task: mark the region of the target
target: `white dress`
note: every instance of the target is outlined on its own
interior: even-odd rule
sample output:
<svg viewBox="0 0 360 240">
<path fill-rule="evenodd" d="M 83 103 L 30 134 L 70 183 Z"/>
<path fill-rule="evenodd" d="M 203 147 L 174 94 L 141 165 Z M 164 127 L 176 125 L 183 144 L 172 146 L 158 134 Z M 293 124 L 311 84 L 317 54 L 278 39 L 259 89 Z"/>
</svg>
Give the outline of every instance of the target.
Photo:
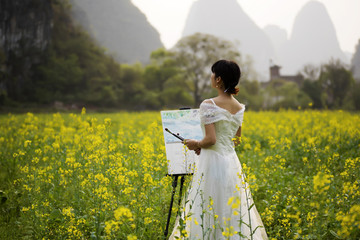
<svg viewBox="0 0 360 240">
<path fill-rule="evenodd" d="M 267 239 L 267 235 L 260 217 L 251 197 L 249 186 L 245 181 L 245 175 L 242 171 L 241 165 L 234 149 L 234 145 L 232 139 L 235 135 L 238 129 L 242 124 L 245 106 L 235 114 L 232 114 L 226 110 L 216 105 L 212 99 L 212 103 L 207 103 L 203 102 L 200 106 L 200 115 L 202 128 L 204 133 L 204 125 L 214 123 L 216 134 L 216 144 L 207 149 L 202 149 L 192 180 L 191 184 L 183 202 L 181 214 L 177 218 L 174 229 L 169 239 L 176 239 L 176 237 L 183 239 L 252 239 L 256 240 Z"/>
</svg>

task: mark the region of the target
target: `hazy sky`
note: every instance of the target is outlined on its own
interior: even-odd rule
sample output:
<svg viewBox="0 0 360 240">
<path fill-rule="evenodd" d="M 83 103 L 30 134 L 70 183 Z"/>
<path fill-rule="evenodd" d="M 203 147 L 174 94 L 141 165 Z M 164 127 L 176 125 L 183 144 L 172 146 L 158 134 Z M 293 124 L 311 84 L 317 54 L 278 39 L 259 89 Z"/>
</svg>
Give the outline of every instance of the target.
<svg viewBox="0 0 360 240">
<path fill-rule="evenodd" d="M 185 24 L 186 18 L 192 4 L 195 0 L 131 0 L 147 17 L 148 21 L 157 29 L 160 34 L 161 39 L 167 49 L 171 47 L 180 39 Z M 254 22 L 261 28 L 269 24 L 276 25 L 286 30 L 289 38 L 296 15 L 305 4 L 312 0 L 237 0 L 241 7 Z M 360 0 L 318 0 L 324 4 L 332 20 L 336 30 L 341 49 L 348 52 L 354 53 L 356 44 L 360 38 Z"/>
</svg>

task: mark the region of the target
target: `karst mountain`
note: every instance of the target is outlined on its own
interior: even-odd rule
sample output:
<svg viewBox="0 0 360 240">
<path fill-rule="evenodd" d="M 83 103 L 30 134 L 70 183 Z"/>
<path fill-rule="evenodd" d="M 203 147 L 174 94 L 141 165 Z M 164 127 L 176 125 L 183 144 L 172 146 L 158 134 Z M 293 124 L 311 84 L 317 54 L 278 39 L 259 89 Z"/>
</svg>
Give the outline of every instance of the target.
<svg viewBox="0 0 360 240">
<path fill-rule="evenodd" d="M 254 67 L 259 74 L 260 80 L 267 80 L 270 64 L 277 64 L 282 66 L 282 72 L 288 74 L 295 74 L 302 69 L 305 64 L 313 64 L 317 65 L 327 62 L 332 58 L 341 60 L 347 63 L 347 58 L 340 48 L 336 33 L 334 26 L 324 5 L 317 1 L 311 1 L 304 5 L 297 15 L 294 22 L 291 34 L 288 34 L 285 30 L 273 25 L 261 29 L 243 10 L 237 0 L 198 0 L 192 5 L 184 28 L 183 37 L 198 32 L 208 33 L 229 40 L 238 42 L 240 52 L 244 55 L 250 55 L 254 63 Z"/>
<path fill-rule="evenodd" d="M 107 52 L 113 56 L 118 61 L 122 63 L 134 63 L 138 61 L 145 63 L 148 62 L 151 52 L 163 46 L 158 32 L 147 20 L 145 15 L 129 0 L 72 0 L 72 14 L 77 21 L 97 40 L 100 45 L 107 49 Z"/>
<path fill-rule="evenodd" d="M 306 64 L 310 64 L 317 65 L 328 62 L 331 58 L 335 59 L 339 59 L 344 62 L 348 62 L 344 53 L 340 48 L 335 29 L 332 21 L 324 5 L 317 1 L 310 1 L 300 10 L 295 19 L 291 34 L 289 39 L 279 50 L 278 55 L 279 64 L 283 66 L 283 71 L 290 73 L 294 73 L 298 71 Z"/>
</svg>

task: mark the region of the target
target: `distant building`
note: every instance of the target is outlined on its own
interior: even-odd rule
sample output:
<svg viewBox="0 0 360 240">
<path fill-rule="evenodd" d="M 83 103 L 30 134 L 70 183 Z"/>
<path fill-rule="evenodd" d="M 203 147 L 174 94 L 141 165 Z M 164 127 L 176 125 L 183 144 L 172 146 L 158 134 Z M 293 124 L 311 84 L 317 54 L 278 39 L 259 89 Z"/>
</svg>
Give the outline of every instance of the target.
<svg viewBox="0 0 360 240">
<path fill-rule="evenodd" d="M 281 82 L 292 82 L 296 83 L 300 88 L 302 84 L 304 79 L 302 75 L 301 74 L 295 75 L 282 75 L 280 74 L 280 70 L 281 66 L 276 65 L 272 65 L 270 68 L 270 77 L 269 81 L 264 85 L 268 86 L 267 85 L 274 82 L 274 86 L 279 86 L 283 83 Z"/>
<path fill-rule="evenodd" d="M 298 85 L 299 89 L 302 86 L 304 79 L 302 75 L 301 74 L 295 75 L 281 75 L 280 72 L 280 66 L 273 64 L 270 61 L 270 77 L 269 81 L 261 83 L 262 88 L 266 88 L 271 85 L 272 90 L 270 91 L 266 91 L 264 96 L 266 100 L 264 101 L 263 106 L 265 109 L 271 107 L 275 106 L 279 103 L 285 99 L 284 93 L 277 90 L 280 90 L 283 85 L 289 82 L 292 82 Z"/>
</svg>

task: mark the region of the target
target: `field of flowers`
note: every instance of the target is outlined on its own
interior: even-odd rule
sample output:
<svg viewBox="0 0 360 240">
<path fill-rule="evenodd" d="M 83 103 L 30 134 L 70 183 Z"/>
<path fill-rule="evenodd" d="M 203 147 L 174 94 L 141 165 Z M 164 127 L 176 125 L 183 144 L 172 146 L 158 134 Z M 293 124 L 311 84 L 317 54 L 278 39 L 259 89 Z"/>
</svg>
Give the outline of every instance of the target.
<svg viewBox="0 0 360 240">
<path fill-rule="evenodd" d="M 156 112 L 132 113 L 86 114 L 84 109 L 81 114 L 38 114 L 0 115 L 0 239 L 163 239 L 172 187 L 172 178 L 166 176 L 167 170 L 160 115 Z M 236 150 L 247 176 L 255 202 L 270 239 L 360 239 L 360 114 L 340 111 L 305 111 L 245 112 L 242 142 Z M 175 213 L 170 223 L 174 223 Z M 175 200 L 174 213 L 177 207 Z"/>
</svg>

